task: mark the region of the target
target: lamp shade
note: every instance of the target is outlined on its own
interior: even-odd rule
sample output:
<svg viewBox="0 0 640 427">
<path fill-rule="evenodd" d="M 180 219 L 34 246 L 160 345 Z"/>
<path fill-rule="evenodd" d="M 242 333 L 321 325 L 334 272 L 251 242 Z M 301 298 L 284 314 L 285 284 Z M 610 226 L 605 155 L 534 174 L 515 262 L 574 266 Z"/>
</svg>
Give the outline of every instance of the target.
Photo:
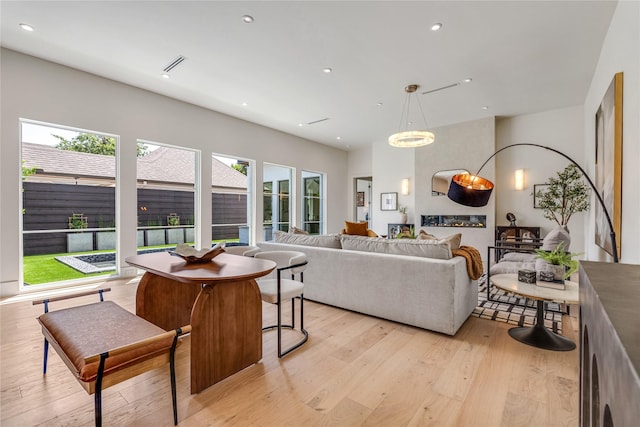
<svg viewBox="0 0 640 427">
<path fill-rule="evenodd" d="M 458 174 L 453 176 L 447 195 L 452 201 L 466 206 L 475 207 L 479 207 L 486 206 L 491 195 L 494 185 L 491 181 L 477 176 L 466 174 Z"/>
</svg>

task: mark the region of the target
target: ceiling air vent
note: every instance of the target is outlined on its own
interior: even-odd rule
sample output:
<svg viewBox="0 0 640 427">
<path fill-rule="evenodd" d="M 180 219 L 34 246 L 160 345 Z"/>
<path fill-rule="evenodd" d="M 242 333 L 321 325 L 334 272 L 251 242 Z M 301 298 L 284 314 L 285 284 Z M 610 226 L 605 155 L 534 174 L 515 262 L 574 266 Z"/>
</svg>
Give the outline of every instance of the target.
<svg viewBox="0 0 640 427">
<path fill-rule="evenodd" d="M 186 57 L 185 57 L 181 55 L 176 58 L 163 69 L 163 71 L 167 73 L 186 60 Z"/>
<path fill-rule="evenodd" d="M 307 125 L 311 125 L 315 124 L 329 120 L 329 118 L 324 118 L 322 119 L 321 119 L 313 121 L 307 123 Z"/>
<path fill-rule="evenodd" d="M 422 92 L 423 96 L 425 94 L 433 93 L 442 90 L 458 86 L 461 84 L 459 83 L 456 83 L 434 89 Z"/>
</svg>

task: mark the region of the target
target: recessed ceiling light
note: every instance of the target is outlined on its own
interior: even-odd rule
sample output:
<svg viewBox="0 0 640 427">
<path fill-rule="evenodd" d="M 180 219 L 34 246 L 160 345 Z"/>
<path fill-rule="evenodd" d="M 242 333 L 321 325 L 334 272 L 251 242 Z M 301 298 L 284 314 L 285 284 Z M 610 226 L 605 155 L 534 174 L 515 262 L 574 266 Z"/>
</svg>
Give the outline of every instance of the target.
<svg viewBox="0 0 640 427">
<path fill-rule="evenodd" d="M 470 83 L 472 80 L 472 78 L 465 78 L 463 81 L 463 83 Z"/>
<path fill-rule="evenodd" d="M 325 73 L 331 73 L 333 71 L 332 68 L 327 67 L 322 70 Z"/>
<path fill-rule="evenodd" d="M 246 102 L 242 102 L 241 106 L 242 105 L 244 107 L 248 106 L 248 103 Z"/>
<path fill-rule="evenodd" d="M 488 110 L 490 108 L 487 106 L 482 106 L 481 108 L 484 110 Z"/>
<path fill-rule="evenodd" d="M 171 76 L 167 73 L 163 73 L 161 76 L 165 79 L 169 79 L 170 77 Z"/>
<path fill-rule="evenodd" d="M 378 102 L 376 105 L 376 106 L 380 107 L 384 104 L 382 102 Z"/>
<path fill-rule="evenodd" d="M 442 23 L 436 23 L 432 25 L 431 28 L 432 31 L 437 31 L 441 29 L 443 25 Z"/>
<path fill-rule="evenodd" d="M 252 23 L 254 22 L 254 18 L 252 16 L 248 15 L 243 15 L 242 17 L 242 21 L 245 23 Z"/>
<path fill-rule="evenodd" d="M 32 32 L 34 31 L 34 27 L 31 26 L 31 25 L 23 23 L 22 23 L 18 25 L 21 26 L 19 27 L 26 31 Z"/>
<path fill-rule="evenodd" d="M 298 123 L 298 127 L 302 127 L 303 125 L 303 123 Z"/>
<path fill-rule="evenodd" d="M 339 136 L 336 137 L 337 140 L 341 140 L 341 137 Z"/>
</svg>

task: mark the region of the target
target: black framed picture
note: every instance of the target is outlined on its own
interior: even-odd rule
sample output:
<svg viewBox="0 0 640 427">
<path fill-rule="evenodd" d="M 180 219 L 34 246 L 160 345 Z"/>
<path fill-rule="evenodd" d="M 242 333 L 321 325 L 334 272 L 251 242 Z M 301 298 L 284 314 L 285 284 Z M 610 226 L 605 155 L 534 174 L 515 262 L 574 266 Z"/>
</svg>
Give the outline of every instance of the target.
<svg viewBox="0 0 640 427">
<path fill-rule="evenodd" d="M 365 192 L 356 192 L 356 206 L 359 207 L 364 207 L 365 205 Z"/>
<path fill-rule="evenodd" d="M 541 209 L 541 206 L 539 205 L 540 199 L 535 196 L 538 192 L 546 190 L 546 187 L 550 184 L 534 184 L 533 197 L 533 207 L 537 209 Z"/>
<path fill-rule="evenodd" d="M 397 200 L 398 192 L 389 192 L 387 193 L 381 193 L 381 211 L 393 211 L 397 210 Z"/>
</svg>

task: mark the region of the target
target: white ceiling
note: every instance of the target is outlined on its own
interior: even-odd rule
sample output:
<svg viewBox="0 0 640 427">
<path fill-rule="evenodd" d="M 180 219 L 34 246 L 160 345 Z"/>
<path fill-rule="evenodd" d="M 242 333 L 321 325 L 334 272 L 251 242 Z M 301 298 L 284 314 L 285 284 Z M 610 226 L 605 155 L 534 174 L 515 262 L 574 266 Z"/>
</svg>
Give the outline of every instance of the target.
<svg viewBox="0 0 640 427">
<path fill-rule="evenodd" d="M 207 1 L 69 1 L 1 1 L 2 46 L 162 94 L 318 142 L 348 150 L 383 140 L 398 130 L 407 84 L 417 83 L 420 102 L 430 128 L 492 116 L 511 116 L 583 104 L 616 1 L 285 1 L 229 2 Z M 161 77 L 162 69 L 180 54 L 188 59 L 171 71 L 169 81 Z M 474 81 L 426 95 L 420 93 L 459 82 L 470 76 Z M 423 122 L 414 102 L 410 119 L 417 124 Z M 436 22 L 444 24 L 441 30 L 433 33 L 429 27 Z M 20 22 L 34 26 L 34 33 L 19 28 Z M 255 17 L 250 25 L 241 20 L 243 14 Z M 330 119 L 316 124 L 306 124 L 326 117 Z M 326 66 L 334 70 L 329 74 L 322 72 Z"/>
</svg>

